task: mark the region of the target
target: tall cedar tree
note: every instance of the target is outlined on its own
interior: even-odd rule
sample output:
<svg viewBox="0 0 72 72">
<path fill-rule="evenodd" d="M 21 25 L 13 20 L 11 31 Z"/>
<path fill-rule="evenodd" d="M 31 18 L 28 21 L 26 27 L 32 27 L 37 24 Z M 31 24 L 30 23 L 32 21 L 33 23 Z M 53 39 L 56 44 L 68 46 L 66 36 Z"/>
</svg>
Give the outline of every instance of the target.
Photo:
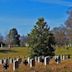
<svg viewBox="0 0 72 72">
<path fill-rule="evenodd" d="M 29 45 L 32 49 L 32 56 L 43 56 L 41 55 L 45 56 L 49 56 L 47 55 L 53 56 L 54 54 L 55 49 L 52 47 L 55 43 L 55 39 L 53 35 L 49 30 L 50 29 L 47 25 L 47 24 L 44 20 L 44 18 L 39 18 L 37 22 L 36 23 L 36 24 L 33 29 L 31 33 L 29 35 L 28 33 L 29 41 Z"/>
</svg>

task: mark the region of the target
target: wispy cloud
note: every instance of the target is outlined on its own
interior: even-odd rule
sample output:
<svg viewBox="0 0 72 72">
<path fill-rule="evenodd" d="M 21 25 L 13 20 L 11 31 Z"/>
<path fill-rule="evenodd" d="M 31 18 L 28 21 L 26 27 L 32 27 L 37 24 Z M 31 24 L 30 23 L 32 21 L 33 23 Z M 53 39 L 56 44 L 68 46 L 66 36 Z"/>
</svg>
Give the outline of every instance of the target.
<svg viewBox="0 0 72 72">
<path fill-rule="evenodd" d="M 66 6 L 70 6 L 71 7 L 72 6 L 72 2 L 61 0 L 30 0 L 32 1 L 36 1 L 42 3 L 55 4 Z"/>
</svg>

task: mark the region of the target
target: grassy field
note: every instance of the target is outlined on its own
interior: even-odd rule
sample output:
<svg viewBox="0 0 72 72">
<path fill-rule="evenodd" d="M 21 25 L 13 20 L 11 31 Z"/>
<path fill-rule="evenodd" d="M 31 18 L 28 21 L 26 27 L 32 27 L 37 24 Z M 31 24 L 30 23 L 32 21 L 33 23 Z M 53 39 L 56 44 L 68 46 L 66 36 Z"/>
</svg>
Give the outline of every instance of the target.
<svg viewBox="0 0 72 72">
<path fill-rule="evenodd" d="M 30 56 L 31 53 L 31 49 L 27 47 L 17 47 L 13 48 L 9 48 L 11 49 L 6 48 L 0 49 L 0 58 L 13 57 L 17 57 L 19 56 L 23 57 L 21 58 Z M 72 55 L 72 48 L 71 47 L 69 48 L 56 48 L 55 53 L 57 55 L 68 55 L 68 54 Z"/>
<path fill-rule="evenodd" d="M 8 48 L 4 49 L 6 48 L 0 49 L 0 58 L 12 57 L 10 58 L 14 57 L 12 58 L 17 57 L 19 56 L 23 58 L 23 57 L 27 57 L 30 56 L 31 49 L 30 48 L 22 47 L 18 47 L 14 48 L 9 48 L 11 49 Z"/>
<path fill-rule="evenodd" d="M 68 54 L 72 55 L 72 47 L 66 48 L 60 47 L 62 48 L 56 48 L 55 54 L 58 55 L 68 55 Z"/>
</svg>

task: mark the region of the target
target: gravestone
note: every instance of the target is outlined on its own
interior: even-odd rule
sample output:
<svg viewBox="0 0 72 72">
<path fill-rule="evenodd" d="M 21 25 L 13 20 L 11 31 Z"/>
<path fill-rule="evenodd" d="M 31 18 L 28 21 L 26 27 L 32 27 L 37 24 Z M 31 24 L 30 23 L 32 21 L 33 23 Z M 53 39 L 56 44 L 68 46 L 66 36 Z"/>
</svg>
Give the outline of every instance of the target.
<svg viewBox="0 0 72 72">
<path fill-rule="evenodd" d="M 2 60 L 0 58 L 0 64 L 2 64 Z"/>
<path fill-rule="evenodd" d="M 44 65 L 47 66 L 45 65 L 49 64 L 50 58 L 51 57 L 47 56 L 44 58 Z"/>
<path fill-rule="evenodd" d="M 15 61 L 15 69 L 18 69 L 19 67 L 19 62 L 17 61 Z"/>
<path fill-rule="evenodd" d="M 9 65 L 8 63 L 4 63 L 3 66 L 3 70 L 6 71 L 8 69 Z"/>
<path fill-rule="evenodd" d="M 6 63 L 6 59 L 4 57 L 3 61 L 4 59 L 4 63 Z"/>
<path fill-rule="evenodd" d="M 6 63 L 9 63 L 9 59 L 6 59 Z"/>
<path fill-rule="evenodd" d="M 37 57 L 35 55 L 35 62 L 37 62 Z"/>
<path fill-rule="evenodd" d="M 20 65 L 22 61 L 22 58 L 19 58 L 18 61 Z"/>
<path fill-rule="evenodd" d="M 3 48 L 3 44 L 1 42 L 1 48 Z"/>
<path fill-rule="evenodd" d="M 20 60 L 18 59 L 20 58 L 16 58 L 16 61 Z"/>
<path fill-rule="evenodd" d="M 65 60 L 65 56 L 63 54 L 63 60 Z"/>
<path fill-rule="evenodd" d="M 61 61 L 60 56 L 56 56 L 56 60 L 55 60 L 58 65 Z"/>
<path fill-rule="evenodd" d="M 24 60 L 23 64 L 27 65 L 28 63 L 28 61 L 26 60 Z"/>
<path fill-rule="evenodd" d="M 44 63 L 44 56 L 41 56 L 40 58 L 40 62 Z"/>
<path fill-rule="evenodd" d="M 27 58 L 28 64 L 30 63 L 30 57 Z"/>
<path fill-rule="evenodd" d="M 13 71 L 14 71 L 19 68 L 19 62 L 15 60 L 13 60 Z"/>
<path fill-rule="evenodd" d="M 13 63 L 13 62 L 11 58 L 9 60 L 10 65 L 11 64 Z"/>
<path fill-rule="evenodd" d="M 34 59 L 30 59 L 30 68 L 35 66 L 35 60 Z"/>
<path fill-rule="evenodd" d="M 70 55 L 68 55 L 68 59 L 70 59 Z"/>
<path fill-rule="evenodd" d="M 16 60 L 13 60 L 13 71 L 15 71 L 15 64 Z"/>
<path fill-rule="evenodd" d="M 38 63 L 40 63 L 40 57 L 42 56 L 39 56 L 38 59 Z"/>
<path fill-rule="evenodd" d="M 3 65 L 4 61 L 2 58 L 2 63 Z"/>
</svg>

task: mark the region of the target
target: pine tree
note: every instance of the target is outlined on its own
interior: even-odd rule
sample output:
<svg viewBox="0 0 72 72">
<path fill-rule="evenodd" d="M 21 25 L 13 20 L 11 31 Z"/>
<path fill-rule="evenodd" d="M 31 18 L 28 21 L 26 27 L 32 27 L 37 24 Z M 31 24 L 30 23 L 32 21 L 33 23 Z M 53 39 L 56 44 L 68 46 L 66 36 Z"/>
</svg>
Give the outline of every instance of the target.
<svg viewBox="0 0 72 72">
<path fill-rule="evenodd" d="M 37 22 L 36 23 L 36 24 L 30 34 L 28 34 L 29 40 L 29 45 L 32 49 L 32 56 L 43 56 L 41 55 L 46 56 L 50 55 L 53 56 L 54 54 L 54 48 L 51 46 L 55 44 L 55 39 L 53 35 L 49 30 L 50 29 L 47 24 L 44 20 L 44 18 L 39 18 Z"/>
</svg>

